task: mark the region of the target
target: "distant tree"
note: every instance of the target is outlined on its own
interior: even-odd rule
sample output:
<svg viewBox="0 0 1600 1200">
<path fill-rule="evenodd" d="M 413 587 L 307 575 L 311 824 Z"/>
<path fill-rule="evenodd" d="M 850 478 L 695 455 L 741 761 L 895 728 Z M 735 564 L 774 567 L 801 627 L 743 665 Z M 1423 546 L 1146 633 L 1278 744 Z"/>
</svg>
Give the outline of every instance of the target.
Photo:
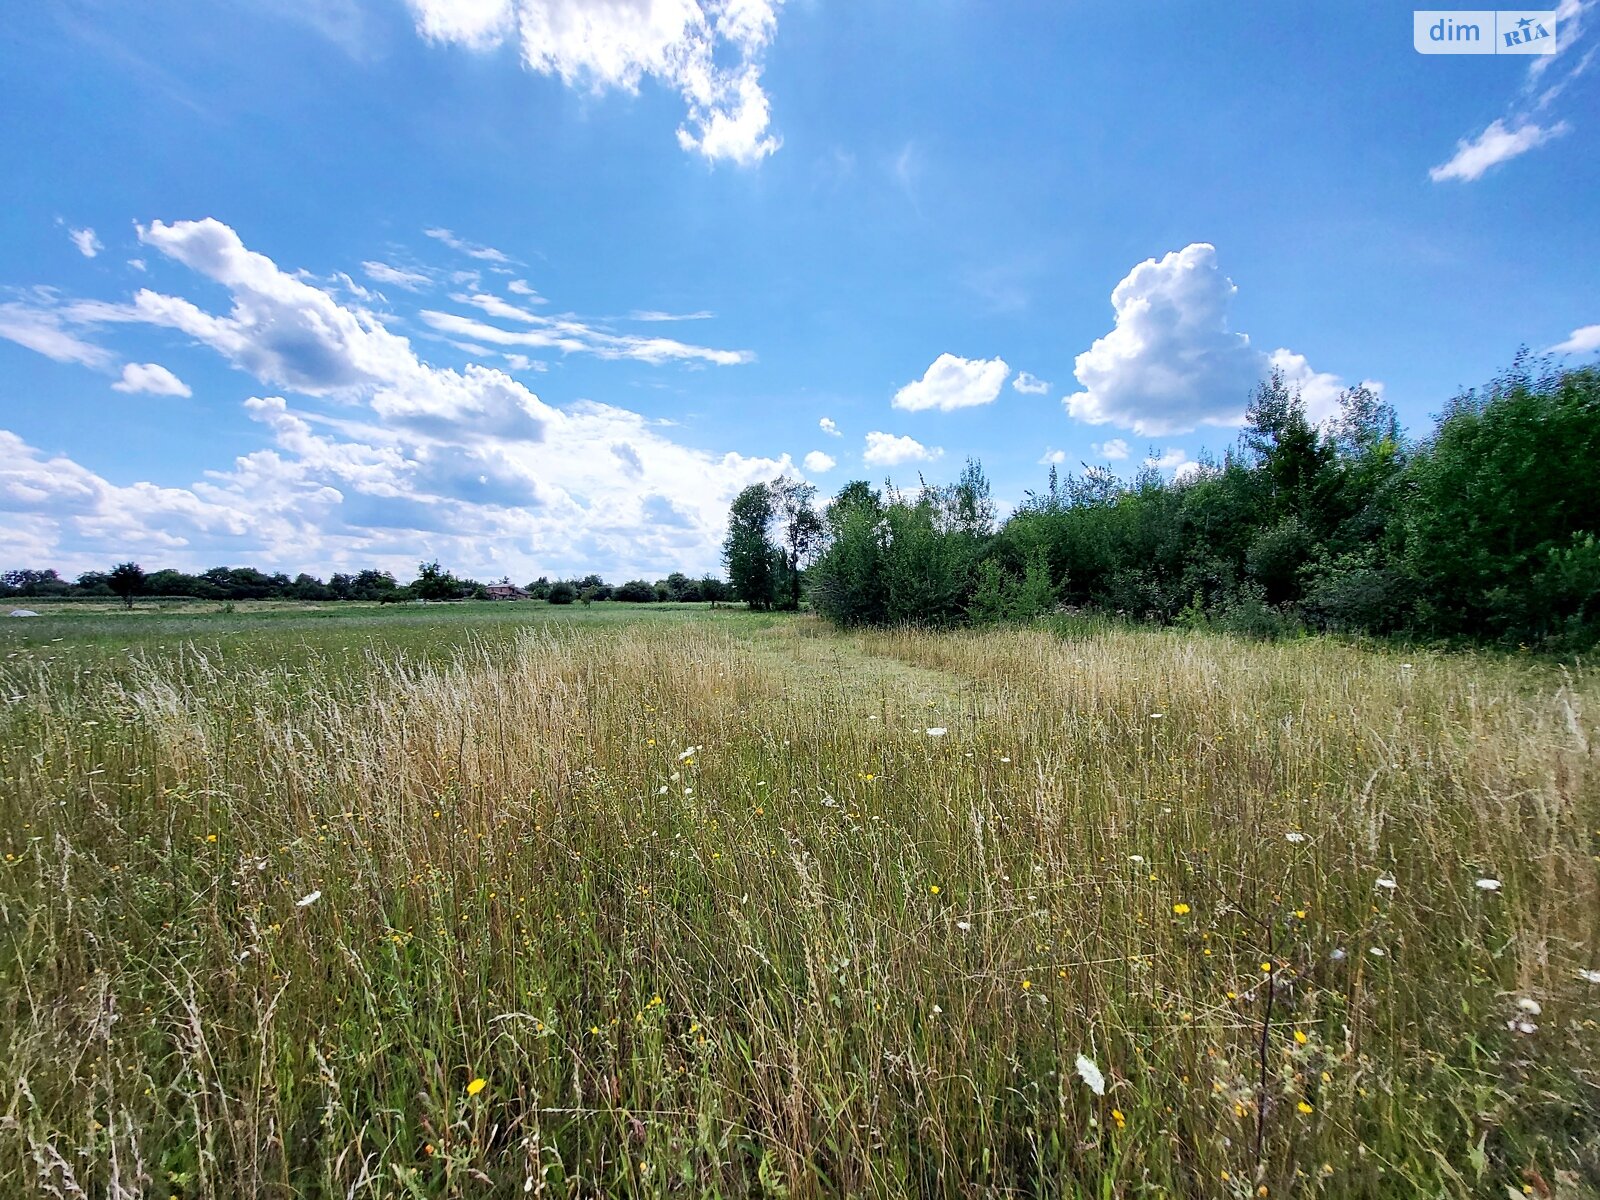
<svg viewBox="0 0 1600 1200">
<path fill-rule="evenodd" d="M 550 605 L 571 605 L 577 597 L 577 590 L 571 582 L 565 581 L 557 581 L 549 586 L 546 598 Z"/>
<path fill-rule="evenodd" d="M 538 599 L 548 599 L 551 587 L 551 581 L 544 575 L 526 585 L 525 589 L 531 598 Z"/>
<path fill-rule="evenodd" d="M 777 581 L 775 569 L 779 552 L 770 537 L 773 514 L 772 494 L 765 483 L 749 485 L 735 497 L 730 509 L 728 532 L 724 543 L 723 556 L 734 597 L 745 602 L 751 609 L 768 610 L 774 602 Z"/>
<path fill-rule="evenodd" d="M 441 600 L 454 599 L 460 596 L 462 588 L 460 582 L 436 561 L 419 563 L 419 576 L 410 586 L 412 594 L 422 600 Z"/>
<path fill-rule="evenodd" d="M 787 594 L 786 607 L 798 611 L 801 594 L 802 570 L 822 541 L 825 524 L 812 507 L 816 489 L 813 485 L 789 478 L 780 476 L 768 485 L 771 498 L 771 509 L 776 525 L 776 543 L 782 552 L 784 567 L 782 583 Z"/>
<path fill-rule="evenodd" d="M 134 596 L 144 591 L 146 578 L 145 573 L 139 564 L 130 561 L 115 565 L 107 577 L 107 582 L 112 591 L 123 600 L 125 607 L 131 610 Z"/>
<path fill-rule="evenodd" d="M 656 587 L 646 581 L 636 579 L 625 582 L 614 589 L 613 598 L 619 601 L 639 603 L 656 601 L 658 597 Z"/>
</svg>

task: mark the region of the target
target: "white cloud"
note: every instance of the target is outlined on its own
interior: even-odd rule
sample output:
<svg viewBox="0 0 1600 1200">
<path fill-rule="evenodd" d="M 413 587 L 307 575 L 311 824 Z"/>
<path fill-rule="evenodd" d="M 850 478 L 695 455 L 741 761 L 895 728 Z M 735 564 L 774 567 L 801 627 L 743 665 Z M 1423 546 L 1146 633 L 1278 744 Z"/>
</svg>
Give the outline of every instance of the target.
<svg viewBox="0 0 1600 1200">
<path fill-rule="evenodd" d="M 108 367 L 113 359 L 110 352 L 83 339 L 65 328 L 61 316 L 53 310 L 15 302 L 0 303 L 0 336 L 59 362 L 74 363 L 96 368 Z"/>
<path fill-rule="evenodd" d="M 989 404 L 997 398 L 1011 368 L 1001 359 L 969 360 L 944 352 L 929 367 L 922 378 L 907 384 L 897 391 L 892 402 L 893 407 L 908 411 L 923 411 L 934 409 L 946 411 Z"/>
<path fill-rule="evenodd" d="M 416 291 L 430 284 L 431 280 L 427 275 L 420 272 L 403 269 L 384 262 L 368 260 L 361 264 L 364 272 L 372 279 L 378 283 L 401 287 L 411 291 Z"/>
<path fill-rule="evenodd" d="M 1198 243 L 1138 265 L 1112 291 L 1116 327 L 1076 358 L 1075 373 L 1084 390 L 1063 401 L 1073 417 L 1091 424 L 1114 423 L 1146 436 L 1186 432 L 1201 424 L 1233 425 L 1241 418 L 1249 392 L 1261 374 L 1261 355 L 1251 348 L 1248 336 L 1230 331 L 1227 314 L 1236 287 L 1219 270 L 1213 245 Z"/>
<path fill-rule="evenodd" d="M 1237 287 L 1219 269 L 1213 245 L 1198 243 L 1137 265 L 1111 293 L 1116 327 L 1076 358 L 1075 372 L 1083 390 L 1062 401 L 1073 417 L 1091 424 L 1116 424 L 1144 437 L 1188 433 L 1202 425 L 1232 427 L 1241 423 L 1253 389 L 1274 365 L 1283 369 L 1291 385 L 1299 387 L 1314 421 L 1334 412 L 1341 381 L 1334 375 L 1314 371 L 1304 356 L 1282 348 L 1268 355 L 1253 348 L 1247 335 L 1229 328 L 1229 309 Z"/>
<path fill-rule="evenodd" d="M 1341 378 L 1332 374 L 1313 370 L 1305 356 L 1281 348 L 1272 352 L 1268 359 L 1270 366 L 1280 370 L 1291 390 L 1298 392 L 1304 405 L 1306 416 L 1313 424 L 1322 423 L 1340 412 L 1340 396 L 1346 386 Z M 1380 395 L 1384 389 L 1382 382 L 1364 379 L 1361 384 Z"/>
<path fill-rule="evenodd" d="M 1090 446 L 1095 456 L 1104 458 L 1110 461 L 1119 461 L 1127 459 L 1130 453 L 1128 444 L 1124 439 L 1114 438 L 1102 443 L 1095 443 Z"/>
<path fill-rule="evenodd" d="M 832 470 L 836 465 L 836 460 L 823 452 L 815 450 L 804 455 L 803 464 L 808 472 L 820 474 Z"/>
<path fill-rule="evenodd" d="M 866 433 L 866 442 L 863 458 L 867 464 L 889 466 L 910 462 L 932 462 L 944 454 L 942 448 L 928 448 L 909 436 L 899 436 L 877 431 Z"/>
<path fill-rule="evenodd" d="M 506 284 L 507 290 L 514 294 L 524 297 L 528 303 L 547 303 L 534 288 L 523 279 L 513 279 Z"/>
<path fill-rule="evenodd" d="M 153 363 L 129 363 L 124 366 L 120 380 L 111 385 L 113 390 L 126 393 L 139 393 L 188 397 L 192 395 L 192 390 L 169 370 L 163 366 Z"/>
<path fill-rule="evenodd" d="M 499 264 L 512 262 L 508 255 L 497 249 L 470 242 L 460 238 L 447 228 L 435 227 L 423 230 L 425 235 L 441 242 L 451 248 L 472 258 Z"/>
<path fill-rule="evenodd" d="M 103 249 L 103 245 L 92 228 L 69 229 L 69 238 L 84 257 L 93 259 Z"/>
<path fill-rule="evenodd" d="M 420 315 L 424 322 L 439 332 L 472 339 L 491 346 L 553 349 L 568 353 L 589 353 L 604 359 L 630 359 L 655 364 L 673 361 L 697 362 L 720 366 L 735 365 L 755 361 L 751 351 L 717 349 L 690 344 L 671 338 L 612 334 L 569 316 L 549 318 L 516 309 L 495 297 L 479 294 L 465 299 L 487 310 L 492 308 L 504 319 L 514 319 L 534 326 L 530 329 L 512 330 L 468 317 L 426 309 Z"/>
<path fill-rule="evenodd" d="M 1021 371 L 1012 382 L 1012 388 L 1022 394 L 1035 395 L 1044 395 L 1048 393 L 1051 386 L 1049 382 L 1038 378 L 1026 371 Z"/>
<path fill-rule="evenodd" d="M 1180 448 L 1168 448 L 1158 456 L 1147 457 L 1144 461 L 1145 465 L 1161 470 L 1174 469 L 1189 461 L 1186 452 Z"/>
<path fill-rule="evenodd" d="M 843 436 L 832 418 L 824 416 L 819 421 L 819 427 L 825 434 L 835 437 Z"/>
<path fill-rule="evenodd" d="M 1061 465 L 1067 461 L 1066 451 L 1047 448 L 1045 452 L 1037 462 L 1041 465 Z"/>
<path fill-rule="evenodd" d="M 1550 348 L 1550 353 L 1588 354 L 1600 350 L 1600 323 L 1575 329 L 1566 340 Z"/>
<path fill-rule="evenodd" d="M 1570 127 L 1564 120 L 1548 126 L 1542 126 L 1530 120 L 1523 121 L 1515 128 L 1509 128 L 1503 119 L 1497 119 L 1475 137 L 1459 140 L 1455 154 L 1448 161 L 1429 169 L 1430 178 L 1436 182 L 1451 180 L 1470 182 L 1480 178 L 1492 167 L 1521 155 L 1569 131 Z"/>
<path fill-rule="evenodd" d="M 770 132 L 770 104 L 761 84 L 762 59 L 775 33 L 779 0 L 410 0 L 420 34 L 428 40 L 484 51 L 516 39 L 526 67 L 598 93 L 614 88 L 635 93 L 646 76 L 678 90 L 686 105 L 686 120 L 676 133 L 681 146 L 712 161 L 726 160 L 749 165 L 776 151 L 782 140 Z"/>
<path fill-rule="evenodd" d="M 482 576 L 552 574 L 594 570 L 618 577 L 716 569 L 729 501 L 743 486 L 795 469 L 788 458 L 709 453 L 670 441 L 662 422 L 593 401 L 555 408 L 502 371 L 474 363 L 457 372 L 419 360 L 410 343 L 312 275 L 284 271 L 218 221 L 151 224 L 140 233 L 145 243 L 227 289 L 231 305 L 224 314 L 208 311 L 184 297 L 140 291 L 130 303 L 38 301 L 35 306 L 13 305 L 11 329 L 70 362 L 104 353 L 74 348 L 72 328 L 122 322 L 178 328 L 258 380 L 304 398 L 262 394 L 244 404 L 269 441 L 183 488 L 112 483 L 65 459 L 51 459 L 7 433 L 0 438 L 0 558 L 88 568 L 128 556 L 194 569 L 224 561 L 248 561 L 267 569 L 333 571 L 377 565 L 408 577 L 419 558 L 437 557 L 459 572 Z M 133 377 L 154 380 L 155 364 L 137 365 Z"/>
<path fill-rule="evenodd" d="M 629 315 L 630 320 L 645 322 L 663 322 L 690 321 L 710 319 L 715 318 L 715 313 L 705 310 L 682 314 L 675 314 L 659 310 L 634 310 Z"/>
</svg>

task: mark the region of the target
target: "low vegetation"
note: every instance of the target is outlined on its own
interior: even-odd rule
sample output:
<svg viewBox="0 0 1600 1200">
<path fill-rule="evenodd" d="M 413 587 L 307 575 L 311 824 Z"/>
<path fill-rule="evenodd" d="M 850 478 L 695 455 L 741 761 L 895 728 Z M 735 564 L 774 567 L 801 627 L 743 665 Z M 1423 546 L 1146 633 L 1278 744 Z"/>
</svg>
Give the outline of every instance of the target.
<svg viewBox="0 0 1600 1200">
<path fill-rule="evenodd" d="M 835 632 L 815 620 L 713 610 L 471 606 L 249 617 L 46 617 L 5 626 L 0 663 L 0 1079 L 0 1192 L 8 1196 L 901 1196 L 1563 1196 L 1600 1189 L 1600 907 L 1596 681 L 1589 669 L 1515 657 L 1406 655 L 1315 640 L 1249 644 L 1204 633 L 1066 622 L 1021 629 Z"/>
</svg>

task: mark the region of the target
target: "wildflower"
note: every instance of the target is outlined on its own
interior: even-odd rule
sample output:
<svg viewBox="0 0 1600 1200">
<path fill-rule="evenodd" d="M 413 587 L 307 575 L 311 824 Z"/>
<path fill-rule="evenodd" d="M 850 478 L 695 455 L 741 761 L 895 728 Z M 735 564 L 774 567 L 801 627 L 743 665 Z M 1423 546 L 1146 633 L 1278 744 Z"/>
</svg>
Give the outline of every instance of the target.
<svg viewBox="0 0 1600 1200">
<path fill-rule="evenodd" d="M 1027 991 L 1031 989 L 1032 983 L 1030 979 L 1024 979 L 1021 984 L 1022 991 Z"/>
<path fill-rule="evenodd" d="M 930 1009 L 931 1015 L 936 1016 L 941 1015 L 943 1011 L 942 1007 L 937 1004 L 933 1004 Z"/>
<path fill-rule="evenodd" d="M 958 920 L 955 924 L 957 929 L 964 932 L 971 930 L 971 922 L 964 920 Z"/>
<path fill-rule="evenodd" d="M 1117 1108 L 1111 1109 L 1111 1115 L 1116 1124 L 1118 1130 L 1124 1129 L 1126 1123 L 1124 1114 Z"/>
<path fill-rule="evenodd" d="M 487 1085 L 485 1079 L 481 1077 L 476 1077 L 468 1083 L 466 1089 L 468 1096 L 475 1096 L 482 1092 Z"/>
<path fill-rule="evenodd" d="M 1371 956 L 1379 958 L 1386 956 L 1386 951 L 1378 947 L 1371 947 L 1368 952 Z"/>
<path fill-rule="evenodd" d="M 296 902 L 296 906 L 300 908 L 306 908 L 318 901 L 322 894 L 320 890 L 315 890 L 301 898 Z"/>
<path fill-rule="evenodd" d="M 1186 903 L 1179 902 L 1173 905 L 1173 911 L 1175 915 L 1182 916 L 1189 914 L 1191 910 L 1190 906 Z"/>
<path fill-rule="evenodd" d="M 1502 886 L 1501 881 L 1497 879 L 1489 877 L 1484 877 L 1476 880 L 1475 886 L 1480 890 L 1488 892 L 1496 892 L 1500 890 Z"/>
<path fill-rule="evenodd" d="M 929 727 L 924 730 L 928 737 L 936 738 L 945 736 L 947 732 L 946 727 Z"/>
<path fill-rule="evenodd" d="M 1098 1096 L 1103 1096 L 1105 1092 L 1105 1080 L 1101 1071 L 1093 1059 L 1081 1054 L 1076 1057 L 1075 1069 L 1078 1075 L 1094 1094 Z"/>
<path fill-rule="evenodd" d="M 1129 861 L 1136 864 L 1142 864 L 1145 860 L 1143 856 L 1138 854 L 1133 854 L 1128 856 Z"/>
<path fill-rule="evenodd" d="M 1524 997 L 1519 999 L 1517 1003 L 1518 1008 L 1522 1011 L 1530 1015 L 1540 1015 L 1542 1012 L 1542 1008 L 1539 1002 L 1533 999 Z"/>
<path fill-rule="evenodd" d="M 1309 1040 L 1308 1035 L 1302 1031 L 1296 1030 L 1294 1033 L 1294 1038 L 1297 1043 L 1301 1045 L 1306 1045 Z"/>
<path fill-rule="evenodd" d="M 1260 964 L 1262 972 L 1269 973 L 1272 971 L 1272 963 L 1269 961 L 1264 961 Z"/>
<path fill-rule="evenodd" d="M 678 761 L 683 762 L 689 762 L 701 748 L 700 746 L 690 746 L 678 755 Z"/>
<path fill-rule="evenodd" d="M 1387 890 L 1392 891 L 1397 889 L 1398 885 L 1397 881 L 1393 878 L 1388 876 L 1381 876 L 1375 882 L 1375 886 Z"/>
<path fill-rule="evenodd" d="M 1526 1021 L 1519 1021 L 1514 1019 L 1507 1022 L 1507 1028 L 1513 1031 L 1526 1035 L 1531 1035 L 1539 1030 L 1537 1024 Z"/>
<path fill-rule="evenodd" d="M 1149 718 L 1155 720 L 1164 719 L 1164 713 L 1157 712 L 1149 714 Z"/>
<path fill-rule="evenodd" d="M 1296 844 L 1304 843 L 1307 839 L 1304 833 L 1297 831 L 1290 831 L 1285 834 L 1285 840 L 1291 843 Z"/>
<path fill-rule="evenodd" d="M 941 891 L 941 887 L 936 884 L 929 886 L 929 893 L 932 895 L 938 895 Z"/>
</svg>

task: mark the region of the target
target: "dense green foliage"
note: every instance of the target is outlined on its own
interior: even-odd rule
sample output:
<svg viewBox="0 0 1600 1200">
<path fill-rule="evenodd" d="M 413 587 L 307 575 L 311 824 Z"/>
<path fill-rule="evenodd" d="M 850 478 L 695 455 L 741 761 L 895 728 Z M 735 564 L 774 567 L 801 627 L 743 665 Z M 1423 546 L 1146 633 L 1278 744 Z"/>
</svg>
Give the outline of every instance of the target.
<svg viewBox="0 0 1600 1200">
<path fill-rule="evenodd" d="M 1600 370 L 1535 371 L 1521 358 L 1506 375 L 1451 402 L 1428 439 L 1408 445 L 1391 408 L 1365 387 L 1345 392 L 1337 418 L 1315 425 L 1279 372 L 1259 385 L 1237 448 L 1172 483 L 1148 467 L 1126 484 L 1103 467 L 1048 482 L 997 529 L 977 465 L 953 487 L 881 494 L 862 481 L 846 485 L 825 512 L 826 546 L 810 571 L 810 600 L 817 610 L 841 625 L 909 623 L 948 625 L 1030 617 L 1062 606 L 1092 608 L 1144 620 L 1267 635 L 1302 629 L 1484 640 L 1571 650 L 1600 641 L 1600 489 L 1592 484 L 1593 463 L 1600 459 Z"/>
</svg>

